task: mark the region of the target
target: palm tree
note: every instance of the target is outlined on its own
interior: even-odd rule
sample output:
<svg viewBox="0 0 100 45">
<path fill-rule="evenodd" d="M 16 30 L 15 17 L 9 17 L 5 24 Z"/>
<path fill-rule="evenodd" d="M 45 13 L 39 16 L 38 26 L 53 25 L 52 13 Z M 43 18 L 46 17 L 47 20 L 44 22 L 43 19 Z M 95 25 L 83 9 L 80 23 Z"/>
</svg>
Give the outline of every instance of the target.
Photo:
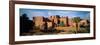
<svg viewBox="0 0 100 45">
<path fill-rule="evenodd" d="M 74 20 L 72 21 L 76 23 L 76 34 L 79 29 L 78 24 L 80 21 L 80 17 L 75 17 L 71 20 Z"/>
</svg>

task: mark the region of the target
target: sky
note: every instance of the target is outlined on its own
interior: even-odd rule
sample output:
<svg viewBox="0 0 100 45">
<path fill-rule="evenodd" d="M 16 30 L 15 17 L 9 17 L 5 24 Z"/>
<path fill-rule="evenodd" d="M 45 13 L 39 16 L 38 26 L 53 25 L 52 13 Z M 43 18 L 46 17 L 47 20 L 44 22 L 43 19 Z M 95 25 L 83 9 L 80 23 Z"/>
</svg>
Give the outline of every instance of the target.
<svg viewBox="0 0 100 45">
<path fill-rule="evenodd" d="M 20 16 L 22 16 L 22 14 L 27 14 L 27 18 L 28 16 L 31 21 L 32 19 L 32 17 L 39 16 L 50 17 L 48 16 L 59 15 L 60 17 L 64 16 L 68 16 L 70 18 L 76 17 L 80 17 L 82 19 L 90 19 L 90 11 L 81 11 L 69 10 L 58 10 L 46 9 L 29 9 L 21 8 L 19 9 L 20 13 Z"/>
</svg>

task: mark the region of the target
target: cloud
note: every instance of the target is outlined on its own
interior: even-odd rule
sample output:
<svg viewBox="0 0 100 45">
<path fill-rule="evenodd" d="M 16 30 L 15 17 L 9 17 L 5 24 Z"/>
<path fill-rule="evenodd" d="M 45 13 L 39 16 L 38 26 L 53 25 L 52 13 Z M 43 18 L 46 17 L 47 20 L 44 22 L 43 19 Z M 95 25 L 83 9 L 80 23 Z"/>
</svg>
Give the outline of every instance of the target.
<svg viewBox="0 0 100 45">
<path fill-rule="evenodd" d="M 21 9 L 21 13 L 27 13 L 29 18 L 32 19 L 33 16 L 42 16 L 46 17 L 56 15 L 60 15 L 61 17 L 64 16 L 68 16 L 69 18 L 78 17 L 84 18 L 85 17 L 89 18 L 90 15 L 88 14 L 90 14 L 89 11 L 77 11 L 65 10 L 46 10 L 40 9 L 42 10 L 38 9 Z"/>
</svg>

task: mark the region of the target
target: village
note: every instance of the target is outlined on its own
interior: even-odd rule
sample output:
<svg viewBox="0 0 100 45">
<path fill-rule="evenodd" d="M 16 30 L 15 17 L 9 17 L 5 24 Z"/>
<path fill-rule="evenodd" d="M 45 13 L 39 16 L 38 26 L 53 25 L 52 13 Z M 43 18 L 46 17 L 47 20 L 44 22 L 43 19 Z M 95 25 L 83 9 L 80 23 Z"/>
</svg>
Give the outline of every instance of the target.
<svg viewBox="0 0 100 45">
<path fill-rule="evenodd" d="M 32 22 L 33 26 L 32 24 L 32 29 L 27 33 L 22 33 L 25 35 L 39 35 L 52 34 L 70 34 L 83 33 L 89 33 L 90 28 L 89 30 L 90 26 L 90 24 L 89 20 L 83 19 L 82 19 L 79 17 L 69 18 L 68 16 L 64 16 L 60 17 L 59 15 L 54 15 L 56 16 L 50 16 L 46 17 L 40 16 L 34 16 Z"/>
<path fill-rule="evenodd" d="M 60 31 L 63 31 L 59 33 L 65 33 L 63 34 L 70 33 L 74 33 L 72 32 L 68 32 L 70 31 L 74 31 L 80 30 L 80 26 L 88 26 L 89 25 L 89 21 L 87 20 L 81 19 L 79 18 L 81 17 L 76 17 L 80 19 L 81 20 L 77 23 L 79 24 L 77 26 L 76 24 L 73 20 L 68 18 L 68 16 L 64 17 L 60 17 L 59 15 L 54 15 L 56 16 L 49 16 L 48 18 L 42 17 L 44 16 L 39 16 L 33 17 L 33 23 L 35 23 L 35 27 L 38 27 L 39 28 L 38 31 L 42 30 L 46 30 L 47 33 L 49 31 L 50 33 L 50 29 L 52 32 L 52 28 L 53 29 Z M 78 27 L 78 29 L 76 30 L 74 29 L 76 28 Z M 54 31 L 53 30 L 53 32 L 54 32 Z"/>
</svg>

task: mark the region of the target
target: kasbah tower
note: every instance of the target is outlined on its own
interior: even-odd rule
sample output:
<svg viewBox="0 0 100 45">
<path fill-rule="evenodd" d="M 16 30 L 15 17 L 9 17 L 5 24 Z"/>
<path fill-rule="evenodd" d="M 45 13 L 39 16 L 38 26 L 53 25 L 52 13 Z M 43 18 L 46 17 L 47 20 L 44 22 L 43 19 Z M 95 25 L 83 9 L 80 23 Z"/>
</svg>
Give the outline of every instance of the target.
<svg viewBox="0 0 100 45">
<path fill-rule="evenodd" d="M 68 16 L 61 17 L 56 15 L 54 16 L 50 16 L 47 18 L 46 18 L 42 16 L 36 16 L 34 20 L 33 18 L 33 22 L 35 23 L 35 26 L 40 28 L 44 27 L 45 23 L 46 24 L 48 28 L 55 26 L 53 27 L 59 27 L 60 22 L 63 22 L 64 23 L 64 27 L 71 27 L 75 26 L 75 24 L 72 20 L 68 18 Z M 85 23 L 87 26 L 87 20 L 81 20 L 79 24 Z"/>
</svg>

